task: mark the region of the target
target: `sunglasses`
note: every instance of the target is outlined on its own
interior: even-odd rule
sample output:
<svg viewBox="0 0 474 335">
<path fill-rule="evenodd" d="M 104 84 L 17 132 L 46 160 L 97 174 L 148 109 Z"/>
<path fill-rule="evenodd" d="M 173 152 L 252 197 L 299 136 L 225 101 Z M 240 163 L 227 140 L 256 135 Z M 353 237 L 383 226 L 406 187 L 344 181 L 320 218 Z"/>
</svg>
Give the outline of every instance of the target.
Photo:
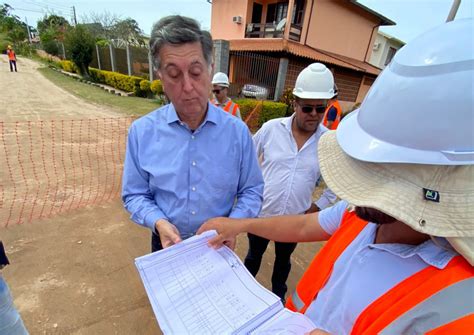
<svg viewBox="0 0 474 335">
<path fill-rule="evenodd" d="M 218 94 L 223 90 L 225 89 L 214 89 L 211 91 L 215 94 Z"/>
<path fill-rule="evenodd" d="M 301 109 L 303 113 L 308 114 L 312 112 L 314 110 L 316 110 L 316 113 L 324 113 L 327 107 L 326 105 L 315 105 L 317 106 L 309 105 L 300 105 Z"/>
</svg>

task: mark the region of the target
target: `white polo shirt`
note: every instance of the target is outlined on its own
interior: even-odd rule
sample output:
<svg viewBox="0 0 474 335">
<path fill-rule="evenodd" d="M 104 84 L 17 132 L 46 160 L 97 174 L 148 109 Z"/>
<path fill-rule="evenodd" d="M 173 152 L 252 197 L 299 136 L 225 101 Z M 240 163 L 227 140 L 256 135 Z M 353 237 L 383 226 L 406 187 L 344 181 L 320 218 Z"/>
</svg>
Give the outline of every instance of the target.
<svg viewBox="0 0 474 335">
<path fill-rule="evenodd" d="M 305 314 L 315 323 L 316 327 L 332 334 L 349 334 L 356 320 L 366 307 L 390 289 L 405 279 L 430 265 L 443 269 L 454 256 L 458 255 L 447 243 L 445 239 L 437 238 L 438 246 L 431 239 L 417 246 L 402 244 L 374 244 L 377 224 L 369 223 L 357 237 L 340 256 L 335 263 L 329 280 L 308 308 Z M 347 202 L 341 201 L 335 205 L 320 212 L 319 219 L 322 228 L 331 235 L 339 228 L 344 212 L 347 207 Z"/>
</svg>

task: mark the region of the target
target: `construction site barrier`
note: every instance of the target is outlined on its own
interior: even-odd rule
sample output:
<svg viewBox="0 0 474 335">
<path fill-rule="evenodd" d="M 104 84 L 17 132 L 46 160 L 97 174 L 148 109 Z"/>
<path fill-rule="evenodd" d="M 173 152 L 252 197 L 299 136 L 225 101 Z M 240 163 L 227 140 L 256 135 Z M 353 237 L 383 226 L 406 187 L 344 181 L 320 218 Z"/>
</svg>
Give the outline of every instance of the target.
<svg viewBox="0 0 474 335">
<path fill-rule="evenodd" d="M 121 189 L 121 177 L 126 144 L 127 130 L 134 117 L 124 117 L 122 118 L 86 119 L 76 120 L 42 120 L 36 121 L 0 122 L 0 227 L 6 227 L 13 224 L 20 224 L 46 218 L 87 206 L 101 204 L 118 197 Z"/>
</svg>

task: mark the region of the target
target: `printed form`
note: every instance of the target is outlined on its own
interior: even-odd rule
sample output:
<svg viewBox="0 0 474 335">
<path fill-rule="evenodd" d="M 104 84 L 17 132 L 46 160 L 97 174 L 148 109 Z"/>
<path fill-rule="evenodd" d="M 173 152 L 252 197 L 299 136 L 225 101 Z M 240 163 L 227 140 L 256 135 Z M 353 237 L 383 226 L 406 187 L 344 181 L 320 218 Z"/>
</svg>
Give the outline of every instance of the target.
<svg viewBox="0 0 474 335">
<path fill-rule="evenodd" d="M 226 247 L 215 250 L 207 246 L 207 241 L 216 234 L 215 230 L 193 237 L 167 249 L 137 258 L 135 262 L 163 334 L 237 334 L 282 333 L 288 325 L 296 330 L 305 329 L 303 333 L 314 329 L 314 325 L 303 315 L 285 310 L 278 297 L 259 284 L 247 270 L 235 253 Z M 277 319 L 286 321 L 280 323 Z"/>
</svg>

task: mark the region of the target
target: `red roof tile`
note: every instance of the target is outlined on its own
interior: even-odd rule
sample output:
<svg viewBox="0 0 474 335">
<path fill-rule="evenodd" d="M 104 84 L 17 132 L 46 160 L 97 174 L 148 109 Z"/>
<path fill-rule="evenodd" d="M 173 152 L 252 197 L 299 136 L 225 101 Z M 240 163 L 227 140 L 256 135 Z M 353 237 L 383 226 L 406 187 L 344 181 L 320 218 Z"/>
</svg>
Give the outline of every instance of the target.
<svg viewBox="0 0 474 335">
<path fill-rule="evenodd" d="M 368 73 L 374 75 L 378 75 L 381 71 L 380 69 L 365 62 L 348 57 L 313 48 L 291 41 L 286 40 L 279 38 L 257 38 L 251 39 L 230 40 L 230 51 L 260 51 L 287 52 L 294 55 L 308 58 L 325 63 L 339 66 L 357 71 Z"/>
</svg>

